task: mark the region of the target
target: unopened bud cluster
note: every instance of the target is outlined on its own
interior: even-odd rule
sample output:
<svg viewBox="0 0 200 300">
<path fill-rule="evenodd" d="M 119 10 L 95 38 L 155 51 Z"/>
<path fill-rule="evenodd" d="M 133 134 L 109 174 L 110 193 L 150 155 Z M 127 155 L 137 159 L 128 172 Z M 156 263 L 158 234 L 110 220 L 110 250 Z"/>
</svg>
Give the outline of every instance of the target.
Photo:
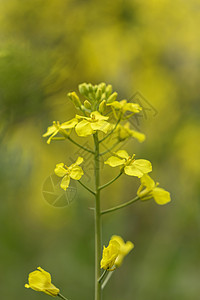
<svg viewBox="0 0 200 300">
<path fill-rule="evenodd" d="M 106 103 L 111 103 L 115 101 L 118 95 L 116 92 L 112 92 L 112 88 L 111 84 L 107 85 L 105 83 L 101 83 L 97 85 L 92 85 L 91 83 L 87 84 L 88 83 L 83 83 L 78 86 L 80 94 L 86 99 L 82 103 L 76 92 L 74 92 L 68 93 L 68 96 L 75 106 L 79 110 L 87 112 L 98 111 L 103 114 L 106 110 Z"/>
</svg>

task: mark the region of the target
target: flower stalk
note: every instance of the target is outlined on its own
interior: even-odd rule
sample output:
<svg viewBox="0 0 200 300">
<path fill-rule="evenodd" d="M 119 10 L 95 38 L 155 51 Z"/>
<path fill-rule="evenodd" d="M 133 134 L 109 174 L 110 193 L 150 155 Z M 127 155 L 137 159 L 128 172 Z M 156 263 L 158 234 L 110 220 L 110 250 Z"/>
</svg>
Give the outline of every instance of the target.
<svg viewBox="0 0 200 300">
<path fill-rule="evenodd" d="M 123 173 L 124 172 L 120 172 L 117 176 L 105 184 L 101 186 L 100 185 L 98 189 L 101 190 L 107 187 L 117 180 Z"/>
<path fill-rule="evenodd" d="M 101 214 L 102 215 L 112 212 L 117 211 L 115 210 L 119 210 L 125 207 L 130 205 L 135 202 L 139 200 L 141 198 L 138 196 L 125 203 L 114 207 L 109 209 L 105 210 L 102 211 Z"/>
<path fill-rule="evenodd" d="M 101 217 L 100 196 L 100 191 L 99 187 L 100 183 L 100 175 L 99 154 L 99 144 L 98 135 L 96 132 L 93 136 L 94 140 L 95 152 L 94 156 L 95 166 L 95 189 L 96 193 L 95 198 L 95 300 L 101 300 L 101 282 L 100 284 L 99 279 L 101 276 L 100 264 L 101 258 Z"/>
<path fill-rule="evenodd" d="M 84 184 L 79 180 L 78 181 L 80 184 L 81 185 L 88 191 L 91 193 L 91 194 L 96 195 L 96 193 Z"/>
<path fill-rule="evenodd" d="M 70 300 L 68 299 L 61 294 L 59 293 L 57 296 L 64 300 Z"/>
</svg>

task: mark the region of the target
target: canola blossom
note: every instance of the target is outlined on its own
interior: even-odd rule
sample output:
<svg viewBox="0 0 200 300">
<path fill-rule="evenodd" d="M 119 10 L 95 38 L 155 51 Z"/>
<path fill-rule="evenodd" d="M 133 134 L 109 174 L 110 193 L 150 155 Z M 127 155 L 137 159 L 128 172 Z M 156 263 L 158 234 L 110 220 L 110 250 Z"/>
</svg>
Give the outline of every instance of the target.
<svg viewBox="0 0 200 300">
<path fill-rule="evenodd" d="M 148 175 L 146 174 L 141 177 L 141 184 L 137 192 L 137 194 L 140 198 L 141 200 L 145 200 L 153 198 L 157 204 L 162 205 L 166 204 L 171 201 L 170 193 L 162 188 L 157 187 L 158 185 L 159 184 L 154 182 L 154 180 Z"/>
<path fill-rule="evenodd" d="M 126 112 L 130 112 L 131 113 L 128 117 L 127 115 L 126 118 L 132 116 L 134 114 L 139 113 L 142 109 L 142 108 L 139 104 L 135 103 L 128 103 L 127 100 L 123 100 L 119 101 L 114 101 L 110 103 L 107 103 L 107 106 L 111 106 L 111 107 L 113 110 L 113 112 L 117 112 L 120 114 L 117 117 L 114 113 L 115 117 L 120 118 L 118 117 L 123 117 Z"/>
<path fill-rule="evenodd" d="M 111 271 L 115 270 L 115 266 L 113 269 L 113 267 L 115 264 L 115 262 L 119 254 L 120 248 L 120 244 L 115 240 L 111 240 L 109 243 L 108 247 L 105 247 L 104 245 L 103 252 L 101 262 L 101 268 L 103 268 L 105 270 Z"/>
<path fill-rule="evenodd" d="M 119 141 L 123 141 L 130 137 L 132 137 L 136 139 L 140 142 L 143 142 L 146 138 L 145 134 L 142 133 L 134 130 L 132 129 L 130 129 L 130 123 L 128 122 L 127 121 L 124 125 L 118 124 L 116 131 L 117 137 Z"/>
<path fill-rule="evenodd" d="M 113 235 L 111 239 L 111 241 L 115 241 L 119 243 L 120 246 L 118 255 L 115 261 L 115 265 L 116 267 L 120 267 L 122 263 L 125 256 L 128 255 L 129 252 L 134 248 L 134 244 L 130 241 L 128 241 L 125 243 L 123 239 L 119 236 L 115 235 Z"/>
<path fill-rule="evenodd" d="M 78 136 L 80 136 L 84 137 L 89 136 L 93 134 L 97 131 L 103 131 L 101 132 L 106 133 L 109 131 L 110 127 L 110 123 L 106 121 L 110 118 L 100 114 L 98 111 L 95 111 L 90 114 L 90 117 L 80 116 L 81 115 L 76 115 L 76 119 L 81 120 L 77 125 L 76 124 L 75 130 Z"/>
<path fill-rule="evenodd" d="M 120 150 L 115 153 L 114 152 L 114 156 L 109 157 L 105 163 L 112 167 L 115 167 L 120 166 L 124 169 L 122 169 L 126 175 L 133 176 L 137 176 L 135 177 L 141 178 L 143 175 L 152 171 L 152 167 L 151 163 L 147 160 L 143 159 L 138 159 L 136 160 L 134 159 L 135 155 L 132 156 L 132 157 L 128 155 L 128 153 L 124 150 Z"/>
<path fill-rule="evenodd" d="M 69 167 L 63 164 L 65 163 L 60 163 L 56 165 L 56 167 L 54 170 L 55 174 L 60 177 L 64 177 L 63 178 L 60 185 L 62 189 L 66 190 L 68 187 L 70 182 L 70 178 L 76 180 L 80 180 L 80 179 L 84 173 L 83 172 L 82 168 L 79 165 L 83 162 L 83 158 L 79 156 L 75 163 L 69 166 Z"/>
<path fill-rule="evenodd" d="M 61 124 L 60 125 L 59 121 L 53 121 L 53 125 L 47 128 L 47 132 L 43 134 L 43 138 L 44 137 L 50 136 L 48 140 L 47 139 L 47 144 L 51 144 L 50 143 L 54 136 L 55 136 L 59 133 L 63 135 L 64 137 L 68 136 L 70 132 L 66 131 L 75 127 L 78 122 L 79 121 L 75 118 L 72 118 L 74 119 L 68 121 Z"/>
<path fill-rule="evenodd" d="M 24 284 L 26 288 L 30 288 L 36 291 L 43 292 L 48 295 L 56 297 L 54 296 L 57 296 L 59 294 L 60 290 L 54 286 L 51 282 L 51 275 L 40 267 L 36 268 L 39 269 L 30 273 L 28 279 L 28 284 Z"/>
</svg>

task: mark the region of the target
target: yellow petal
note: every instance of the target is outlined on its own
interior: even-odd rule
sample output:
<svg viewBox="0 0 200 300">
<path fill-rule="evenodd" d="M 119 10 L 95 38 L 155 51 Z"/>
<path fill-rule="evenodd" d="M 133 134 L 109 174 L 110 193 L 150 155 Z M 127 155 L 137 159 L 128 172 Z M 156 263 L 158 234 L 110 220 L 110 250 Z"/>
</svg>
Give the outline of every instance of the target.
<svg viewBox="0 0 200 300">
<path fill-rule="evenodd" d="M 136 113 L 140 112 L 142 109 L 139 104 L 135 103 L 127 103 L 123 106 L 123 110 L 126 111 L 128 111 Z"/>
<path fill-rule="evenodd" d="M 111 240 L 107 248 L 104 246 L 102 258 L 101 263 L 101 268 L 102 268 L 106 270 L 107 269 L 109 270 L 110 269 L 114 266 L 115 262 L 116 259 L 119 253 L 120 246 L 118 242 L 117 241 L 113 241 Z"/>
<path fill-rule="evenodd" d="M 52 139 L 59 131 L 60 130 L 56 130 L 49 138 L 47 141 L 47 144 L 51 144 L 50 143 Z"/>
<path fill-rule="evenodd" d="M 92 120 L 93 118 L 98 121 L 103 120 L 107 120 L 110 118 L 105 116 L 104 116 L 99 113 L 98 111 L 95 111 L 90 114 Z"/>
<path fill-rule="evenodd" d="M 143 159 L 138 159 L 134 161 L 131 165 L 133 165 L 138 169 L 144 174 L 148 173 L 152 171 L 152 167 L 151 163 L 147 160 Z"/>
<path fill-rule="evenodd" d="M 68 129 L 76 127 L 75 126 L 78 122 L 79 121 L 75 118 L 73 118 L 73 119 L 68 121 L 61 124 L 60 128 L 63 129 Z"/>
<path fill-rule="evenodd" d="M 110 165 L 112 167 L 114 167 L 122 165 L 125 163 L 125 159 L 121 159 L 117 157 L 113 156 L 111 156 L 111 157 L 107 159 L 108 160 L 103 163 Z"/>
<path fill-rule="evenodd" d="M 76 161 L 76 162 L 69 166 L 71 167 L 68 167 L 68 170 L 72 170 L 75 166 L 79 165 L 83 162 L 83 158 L 82 157 L 78 157 Z"/>
<path fill-rule="evenodd" d="M 153 179 L 147 174 L 144 174 L 141 178 L 141 184 L 146 187 L 150 190 L 154 188 L 155 187 L 155 183 Z"/>
<path fill-rule="evenodd" d="M 49 295 L 53 296 L 57 296 L 59 292 L 59 289 L 54 286 L 51 282 L 51 275 L 40 267 L 38 267 L 38 270 L 34 271 L 29 274 L 29 279 L 28 277 L 29 284 L 25 284 L 25 287 L 28 288 L 32 288 L 33 290 L 43 292 Z"/>
<path fill-rule="evenodd" d="M 107 133 L 110 129 L 110 125 L 107 121 L 101 120 L 100 120 L 96 122 L 91 122 L 91 127 L 94 131 L 99 130 L 105 133 Z"/>
<path fill-rule="evenodd" d="M 55 174 L 60 177 L 62 177 L 67 174 L 68 171 L 64 168 L 64 163 L 60 163 L 58 164 L 57 164 L 55 169 L 54 170 Z"/>
<path fill-rule="evenodd" d="M 119 236 L 115 235 L 113 236 L 112 236 L 111 240 L 114 240 L 118 242 L 120 246 L 119 253 L 116 259 L 115 264 L 118 268 L 122 263 L 124 258 L 134 247 L 134 245 L 131 241 L 127 241 L 126 244 L 123 239 Z"/>
<path fill-rule="evenodd" d="M 51 281 L 51 277 L 50 273 L 45 271 L 45 270 L 40 267 L 36 268 L 41 271 L 44 276 L 45 276 L 47 281 L 50 283 Z"/>
<path fill-rule="evenodd" d="M 126 166 L 124 169 L 125 174 L 129 175 L 130 176 L 135 176 L 139 178 L 140 178 L 142 177 L 144 173 L 140 170 L 134 165 L 129 165 L 131 166 Z"/>
<path fill-rule="evenodd" d="M 94 132 L 91 126 L 91 123 L 86 120 L 83 120 L 77 124 L 75 128 L 75 130 L 78 136 L 88 136 L 94 133 Z"/>
<path fill-rule="evenodd" d="M 128 153 L 124 150 L 118 150 L 115 154 L 121 158 L 123 158 L 127 160 L 129 157 Z"/>
<path fill-rule="evenodd" d="M 119 101 L 114 101 L 111 103 L 107 103 L 107 106 L 111 106 L 118 110 L 120 110 L 122 106 Z"/>
<path fill-rule="evenodd" d="M 43 137 L 46 137 L 54 133 L 57 129 L 53 124 L 52 126 L 51 126 L 47 128 L 47 132 L 43 134 Z"/>
<path fill-rule="evenodd" d="M 62 180 L 60 185 L 63 190 L 64 188 L 65 192 L 68 187 L 70 182 L 70 176 L 69 175 L 65 175 Z"/>
<path fill-rule="evenodd" d="M 143 142 L 146 138 L 145 134 L 142 133 L 134 130 L 130 130 L 130 133 L 132 137 L 136 138 L 139 142 Z"/>
<path fill-rule="evenodd" d="M 38 270 L 31 272 L 29 275 L 28 282 L 29 280 L 29 287 L 37 291 L 43 291 L 51 285 L 51 277 L 49 273 L 44 271 L 42 268 L 38 267 Z"/>
<path fill-rule="evenodd" d="M 84 159 L 82 157 L 78 157 L 75 163 L 75 165 L 80 165 L 83 161 Z"/>
<path fill-rule="evenodd" d="M 43 291 L 45 287 L 49 285 L 49 282 L 47 278 L 40 271 L 36 270 L 29 274 L 29 278 L 28 279 L 29 283 L 29 287 L 36 291 Z"/>
<path fill-rule="evenodd" d="M 70 177 L 75 180 L 79 180 L 82 176 L 84 174 L 82 169 L 81 167 L 77 165 L 78 166 L 74 166 L 70 172 Z"/>
<path fill-rule="evenodd" d="M 171 201 L 170 194 L 170 193 L 162 188 L 156 187 L 153 190 L 153 196 L 157 204 L 162 205 L 163 205 Z"/>
</svg>

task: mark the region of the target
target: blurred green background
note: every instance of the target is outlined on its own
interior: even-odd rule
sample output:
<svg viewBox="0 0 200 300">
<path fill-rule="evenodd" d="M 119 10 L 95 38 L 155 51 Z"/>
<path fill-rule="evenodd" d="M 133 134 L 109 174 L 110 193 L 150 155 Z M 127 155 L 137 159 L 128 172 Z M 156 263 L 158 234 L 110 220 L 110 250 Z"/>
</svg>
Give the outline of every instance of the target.
<svg viewBox="0 0 200 300">
<path fill-rule="evenodd" d="M 62 0 L 1 0 L 0 29 L 1 44 L 0 51 L 0 179 L 1 183 L 0 220 L 0 293 L 2 299 L 45 299 L 49 296 L 25 289 L 28 273 L 41 266 L 52 274 L 54 284 L 70 299 L 93 299 L 94 285 L 93 279 L 94 267 L 94 228 L 92 212 L 87 208 L 93 205 L 93 199 L 78 184 L 76 199 L 71 204 L 61 208 L 50 205 L 42 193 L 46 181 L 52 173 L 56 163 L 64 161 L 68 163 L 76 157 L 78 149 L 67 142 L 53 142 L 48 146 L 42 135 L 53 120 L 66 121 L 75 115 L 74 105 L 67 99 L 67 92 L 77 90 L 78 84 L 84 82 L 98 83 L 103 82 L 110 83 L 119 94 L 118 99 L 130 99 L 133 95 L 142 102 L 146 113 L 134 121 L 134 125 L 148 136 L 143 145 L 134 140 L 124 145 L 128 151 L 136 153 L 137 157 L 149 159 L 153 164 L 152 177 L 159 181 L 160 185 L 171 192 L 172 202 L 168 205 L 160 207 L 153 200 L 143 203 L 139 202 L 119 212 L 104 216 L 103 223 L 103 241 L 106 245 L 111 235 L 116 234 L 134 242 L 135 248 L 124 261 L 123 266 L 115 272 L 104 292 L 104 299 L 127 299 L 147 300 L 164 299 L 178 300 L 199 299 L 200 289 L 200 216 L 200 158 L 200 121 L 199 116 L 200 96 L 200 42 L 199 38 L 200 16 L 200 2 L 196 0 L 187 1 L 153 0 L 78 1 Z M 102 206 L 106 208 L 128 200 L 135 195 L 139 181 L 125 176 L 102 194 Z M 88 157 L 86 183 L 92 186 L 92 160 Z M 114 174 L 115 170 L 104 167 L 102 181 L 106 183 Z"/>
</svg>

